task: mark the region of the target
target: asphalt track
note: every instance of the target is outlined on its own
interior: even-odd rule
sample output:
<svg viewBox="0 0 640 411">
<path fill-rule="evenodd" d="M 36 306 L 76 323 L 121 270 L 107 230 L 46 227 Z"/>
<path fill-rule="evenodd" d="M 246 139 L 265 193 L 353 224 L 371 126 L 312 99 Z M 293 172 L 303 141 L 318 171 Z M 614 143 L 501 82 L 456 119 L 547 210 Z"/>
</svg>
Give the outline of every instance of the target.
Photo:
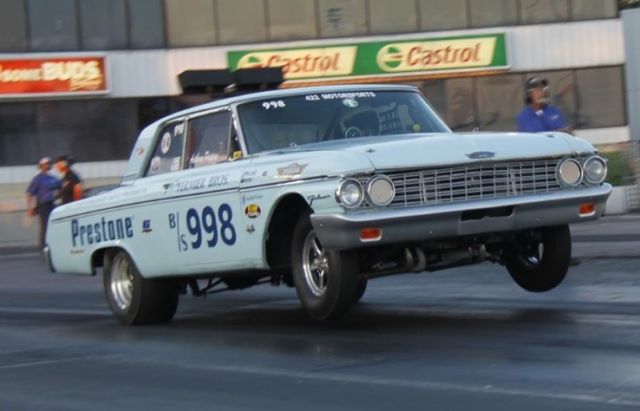
<svg viewBox="0 0 640 411">
<path fill-rule="evenodd" d="M 341 321 L 317 324 L 303 316 L 292 288 L 263 286 L 201 298 L 183 297 L 174 322 L 163 326 L 124 328 L 112 319 L 102 296 L 99 278 L 50 274 L 36 253 L 18 249 L 0 251 L 0 410 L 323 410 L 636 410 L 640 407 L 640 226 L 636 217 L 623 217 L 574 228 L 574 250 L 582 263 L 572 268 L 564 284 L 546 294 L 531 294 L 519 289 L 500 266 L 491 263 L 428 274 L 395 276 L 371 281 L 363 301 Z"/>
</svg>

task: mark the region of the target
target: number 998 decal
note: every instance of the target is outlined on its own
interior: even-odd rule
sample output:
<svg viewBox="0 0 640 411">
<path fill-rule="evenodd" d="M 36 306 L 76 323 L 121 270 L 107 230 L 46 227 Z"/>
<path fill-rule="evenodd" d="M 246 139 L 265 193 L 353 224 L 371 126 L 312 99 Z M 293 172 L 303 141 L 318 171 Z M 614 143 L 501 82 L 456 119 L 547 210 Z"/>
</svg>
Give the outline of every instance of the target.
<svg viewBox="0 0 640 411">
<path fill-rule="evenodd" d="M 232 209 L 229 204 L 223 203 L 218 208 L 217 213 L 211 206 L 206 206 L 200 211 L 194 208 L 188 209 L 186 213 L 184 223 L 186 230 L 181 226 L 180 213 L 177 212 L 169 214 L 169 227 L 177 232 L 178 245 L 179 251 L 197 250 L 204 245 L 209 248 L 214 248 L 221 242 L 229 246 L 233 246 L 236 242 L 236 231 L 232 220 L 233 216 Z"/>
</svg>

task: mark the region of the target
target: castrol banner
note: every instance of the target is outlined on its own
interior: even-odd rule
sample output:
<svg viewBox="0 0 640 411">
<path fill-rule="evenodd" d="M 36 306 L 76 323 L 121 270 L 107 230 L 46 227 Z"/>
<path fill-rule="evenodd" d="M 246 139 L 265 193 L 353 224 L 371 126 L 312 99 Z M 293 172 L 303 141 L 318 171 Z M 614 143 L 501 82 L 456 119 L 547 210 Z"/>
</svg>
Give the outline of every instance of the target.
<svg viewBox="0 0 640 411">
<path fill-rule="evenodd" d="M 70 95 L 87 94 L 104 94 L 109 91 L 107 81 L 105 56 L 83 56 L 77 57 L 65 56 L 63 57 L 55 57 L 20 59 L 0 59 L 0 97 L 16 97 Z"/>
<path fill-rule="evenodd" d="M 505 32 L 467 36 L 392 40 L 383 42 L 369 42 L 354 44 L 341 44 L 327 45 L 320 47 L 252 50 L 235 50 L 227 53 L 229 69 L 278 67 L 282 67 L 285 80 L 303 80 L 310 79 L 365 76 L 406 75 L 434 72 L 449 72 L 505 69 L 509 67 Z"/>
<path fill-rule="evenodd" d="M 357 46 L 337 46 L 331 47 L 296 49 L 284 49 L 260 51 L 238 52 L 229 52 L 229 64 L 233 70 L 241 68 L 259 68 L 282 67 L 285 79 L 297 79 L 326 77 L 347 76 L 353 74 Z"/>
</svg>

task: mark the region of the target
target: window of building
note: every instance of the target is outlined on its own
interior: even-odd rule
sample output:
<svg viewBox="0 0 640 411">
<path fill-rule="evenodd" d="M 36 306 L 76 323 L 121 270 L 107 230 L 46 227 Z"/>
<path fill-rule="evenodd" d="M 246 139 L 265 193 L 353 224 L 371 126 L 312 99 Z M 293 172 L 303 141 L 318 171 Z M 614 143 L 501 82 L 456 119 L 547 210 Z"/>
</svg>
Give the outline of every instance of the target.
<svg viewBox="0 0 640 411">
<path fill-rule="evenodd" d="M 147 169 L 146 176 L 151 176 L 181 170 L 183 166 L 183 156 L 185 137 L 185 125 L 184 121 L 177 121 L 169 124 L 162 129 L 159 134 L 154 152 Z"/>
<path fill-rule="evenodd" d="M 2 13 L 0 13 L 0 52 L 16 52 L 25 51 L 27 47 L 26 32 L 26 23 L 24 9 L 24 5 L 22 0 L 5 0 L 2 5 Z"/>
<path fill-rule="evenodd" d="M 521 24 L 527 24 L 544 23 L 548 22 L 565 21 L 569 19 L 569 7 L 568 0 L 520 0 L 521 18 Z"/>
<path fill-rule="evenodd" d="M 417 31 L 418 25 L 417 19 L 416 0 L 394 0 L 391 5 L 388 0 L 369 0 L 370 30 L 371 34 L 386 33 L 392 33 L 413 32 Z"/>
<path fill-rule="evenodd" d="M 136 112 L 137 102 L 132 99 L 113 99 L 109 100 L 84 100 L 46 101 L 34 103 L 4 103 L 0 112 L 0 166 L 33 164 L 44 155 L 55 157 L 62 154 L 71 154 L 79 162 L 119 160 L 128 158 L 138 132 L 138 121 Z"/>
<path fill-rule="evenodd" d="M 516 25 L 518 20 L 517 11 L 517 2 L 513 0 L 479 0 L 469 2 L 470 7 L 471 27 L 485 27 L 507 25 Z"/>
<path fill-rule="evenodd" d="M 419 26 L 421 30 L 439 30 L 463 28 L 468 27 L 468 19 L 467 0 L 418 0 L 419 10 L 419 18 L 420 24 Z"/>
<path fill-rule="evenodd" d="M 175 98 L 161 97 L 151 97 L 147 98 L 142 98 L 137 100 L 137 110 L 138 126 L 140 130 L 154 122 L 172 113 L 174 113 L 181 110 L 177 106 L 174 101 Z"/>
<path fill-rule="evenodd" d="M 195 168 L 216 164 L 228 160 L 230 155 L 230 127 L 231 115 L 230 111 L 226 110 L 194 118 L 189 121 L 189 128 L 188 157 L 187 168 Z"/>
<path fill-rule="evenodd" d="M 38 155 L 43 153 L 34 137 L 36 134 L 36 105 L 33 103 L 3 103 L 0 112 L 0 166 L 35 164 L 39 159 Z"/>
<path fill-rule="evenodd" d="M 576 88 L 577 101 L 578 123 L 575 128 L 589 128 L 608 127 L 624 125 L 625 121 L 624 88 L 622 71 L 620 67 L 584 69 L 576 71 L 577 90 Z"/>
<path fill-rule="evenodd" d="M 70 154 L 78 161 L 102 161 L 128 158 L 137 135 L 136 101 L 131 99 L 113 99 L 109 100 L 86 100 L 50 101 L 37 103 L 37 140 L 43 154 L 53 155 Z"/>
<path fill-rule="evenodd" d="M 157 48 L 164 47 L 165 43 L 164 24 L 164 14 L 162 0 L 128 0 L 129 4 L 129 18 L 130 46 L 133 48 Z"/>
<path fill-rule="evenodd" d="M 249 43 L 252 42 L 262 42 L 267 40 L 266 29 L 266 21 L 264 5 L 264 1 L 246 0 L 217 0 L 220 42 L 224 44 Z"/>
<path fill-rule="evenodd" d="M 319 0 L 320 37 L 336 37 L 366 34 L 367 30 L 365 0 Z"/>
<path fill-rule="evenodd" d="M 317 25 L 315 9 L 315 2 L 312 0 L 267 0 L 269 25 L 268 28 L 271 41 L 272 40 L 308 39 L 317 37 Z"/>
<path fill-rule="evenodd" d="M 187 2 L 183 0 L 165 0 L 165 4 L 167 19 L 167 33 L 169 46 L 196 46 L 211 45 L 216 43 L 216 30 L 214 0 L 191 0 Z"/>
<path fill-rule="evenodd" d="M 481 131 L 516 131 L 516 117 L 524 105 L 523 98 L 523 76 L 519 74 L 507 74 L 494 76 L 482 77 L 476 79 L 476 95 L 477 125 Z"/>
<path fill-rule="evenodd" d="M 468 131 L 474 129 L 476 121 L 475 118 L 473 81 L 470 77 L 453 79 L 433 80 L 427 81 L 420 85 L 421 90 L 450 128 L 454 131 Z"/>
<path fill-rule="evenodd" d="M 30 45 L 32 50 L 37 51 L 57 51 L 78 50 L 79 46 L 75 2 L 74 0 L 60 0 L 56 1 L 46 0 L 28 0 L 28 11 L 30 34 Z"/>
<path fill-rule="evenodd" d="M 571 0 L 571 16 L 573 20 L 599 19 L 606 18 L 613 18 L 617 16 L 617 0 Z"/>
<path fill-rule="evenodd" d="M 640 7 L 640 0 L 618 0 L 618 6 L 620 10 L 622 10 L 632 8 Z"/>
<path fill-rule="evenodd" d="M 97 50 L 122 49 L 127 47 L 126 18 L 125 0 L 112 0 L 108 1 L 100 0 L 79 0 L 81 28 L 81 38 L 82 48 L 86 50 Z"/>
</svg>

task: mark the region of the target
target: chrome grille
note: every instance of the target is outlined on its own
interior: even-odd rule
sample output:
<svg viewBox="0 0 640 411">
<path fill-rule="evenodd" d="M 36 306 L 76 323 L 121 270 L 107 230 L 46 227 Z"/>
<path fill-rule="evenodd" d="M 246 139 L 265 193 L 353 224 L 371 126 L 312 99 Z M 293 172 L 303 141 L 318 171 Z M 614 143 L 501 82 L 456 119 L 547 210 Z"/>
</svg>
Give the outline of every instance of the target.
<svg viewBox="0 0 640 411">
<path fill-rule="evenodd" d="M 560 160 L 556 159 L 515 162 L 474 164 L 463 166 L 394 173 L 387 174 L 395 184 L 396 193 L 390 207 L 439 204 L 481 199 L 500 198 L 555 191 L 563 189 L 556 180 L 556 168 Z"/>
</svg>

